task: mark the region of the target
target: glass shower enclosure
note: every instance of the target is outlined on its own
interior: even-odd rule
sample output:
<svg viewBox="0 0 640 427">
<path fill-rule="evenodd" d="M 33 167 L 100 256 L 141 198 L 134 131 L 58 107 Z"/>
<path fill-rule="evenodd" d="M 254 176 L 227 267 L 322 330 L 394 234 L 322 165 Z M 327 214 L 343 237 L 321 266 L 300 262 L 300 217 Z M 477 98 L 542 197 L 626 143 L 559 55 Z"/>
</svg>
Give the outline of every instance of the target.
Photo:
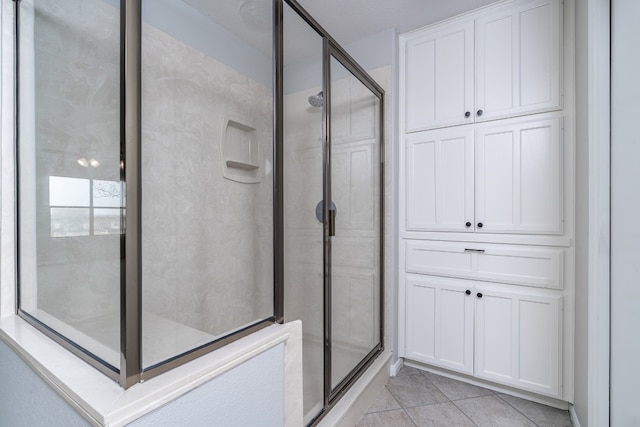
<svg viewBox="0 0 640 427">
<path fill-rule="evenodd" d="M 323 29 L 294 2 L 286 1 L 283 14 L 284 32 L 283 61 L 284 107 L 284 272 L 285 320 L 301 319 L 303 326 L 303 375 L 305 424 L 317 422 L 382 349 L 382 215 L 382 109 L 383 91 L 326 33 Z"/>
<path fill-rule="evenodd" d="M 127 388 L 276 322 L 302 320 L 303 330 L 304 407 L 305 424 L 315 424 L 383 349 L 382 247 L 383 91 L 297 2 L 290 0 L 23 0 L 16 3 L 17 192 L 19 316 Z"/>
</svg>

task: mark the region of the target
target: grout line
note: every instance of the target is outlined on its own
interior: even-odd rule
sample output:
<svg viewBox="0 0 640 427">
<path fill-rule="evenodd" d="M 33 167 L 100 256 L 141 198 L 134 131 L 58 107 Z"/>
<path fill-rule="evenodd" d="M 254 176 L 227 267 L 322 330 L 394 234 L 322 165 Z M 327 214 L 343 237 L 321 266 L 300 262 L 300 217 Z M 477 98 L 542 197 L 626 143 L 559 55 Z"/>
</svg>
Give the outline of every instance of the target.
<svg viewBox="0 0 640 427">
<path fill-rule="evenodd" d="M 496 395 L 501 401 L 505 403 L 509 406 L 511 407 L 526 418 L 527 419 L 531 421 L 535 426 L 540 427 L 535 421 L 531 419 L 526 415 L 500 396 L 500 394 L 496 394 Z"/>
<path fill-rule="evenodd" d="M 402 409 L 405 414 L 411 421 L 414 426 L 418 427 L 415 421 L 404 409 L 404 408 Z"/>
<path fill-rule="evenodd" d="M 469 415 L 468 415 L 459 407 L 458 406 L 455 401 L 451 401 L 452 404 L 471 422 L 474 426 L 478 427 L 478 425 L 471 419 Z"/>
<path fill-rule="evenodd" d="M 418 427 L 418 425 L 411 415 L 409 415 L 403 408 L 402 410 L 406 416 L 410 419 L 414 426 Z M 418 407 L 417 405 L 416 408 Z"/>
<path fill-rule="evenodd" d="M 493 394 L 489 394 L 485 395 L 471 396 L 458 399 L 451 399 L 452 402 L 464 401 L 467 400 L 481 398 L 494 396 L 495 397 L 497 395 Z"/>
<path fill-rule="evenodd" d="M 447 401 L 439 402 L 426 403 L 424 404 L 407 406 L 405 407 L 401 407 L 401 409 L 409 409 L 427 406 L 431 406 L 446 403 L 453 403 L 452 401 L 448 400 Z"/>
</svg>

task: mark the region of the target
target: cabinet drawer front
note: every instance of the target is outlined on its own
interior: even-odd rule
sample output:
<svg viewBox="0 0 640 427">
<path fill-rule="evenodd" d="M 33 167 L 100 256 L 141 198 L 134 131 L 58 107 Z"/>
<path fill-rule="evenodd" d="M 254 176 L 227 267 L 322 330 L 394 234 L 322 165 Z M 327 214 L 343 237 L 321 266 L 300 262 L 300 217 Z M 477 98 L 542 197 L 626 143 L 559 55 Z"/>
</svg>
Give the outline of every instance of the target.
<svg viewBox="0 0 640 427">
<path fill-rule="evenodd" d="M 474 270 L 477 278 L 481 279 L 521 285 L 559 289 L 563 288 L 563 250 L 555 248 L 523 248 L 487 246 L 483 254 L 478 252 Z"/>
<path fill-rule="evenodd" d="M 556 289 L 563 289 L 564 265 L 564 250 L 560 248 L 534 247 L 456 242 L 438 242 L 406 241 L 406 271 L 411 273 L 439 275 L 528 286 Z"/>
<path fill-rule="evenodd" d="M 406 271 L 411 273 L 426 274 L 444 275 L 456 277 L 472 277 L 472 264 L 471 253 L 465 252 L 465 248 L 459 244 L 455 243 L 442 242 L 434 243 L 427 243 L 419 241 L 408 241 L 406 244 Z"/>
</svg>

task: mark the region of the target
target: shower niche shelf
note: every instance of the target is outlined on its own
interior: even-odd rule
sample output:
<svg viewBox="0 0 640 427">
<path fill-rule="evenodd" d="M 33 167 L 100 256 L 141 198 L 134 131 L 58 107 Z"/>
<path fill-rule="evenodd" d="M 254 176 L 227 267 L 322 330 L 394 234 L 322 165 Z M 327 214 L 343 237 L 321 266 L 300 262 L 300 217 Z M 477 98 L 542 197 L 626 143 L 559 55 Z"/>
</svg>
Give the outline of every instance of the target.
<svg viewBox="0 0 640 427">
<path fill-rule="evenodd" d="M 223 167 L 223 176 L 227 179 L 242 183 L 259 183 L 262 178 L 261 158 L 260 145 L 258 141 L 258 133 L 256 128 L 232 119 L 225 119 L 223 130 L 221 149 L 222 153 Z"/>
</svg>

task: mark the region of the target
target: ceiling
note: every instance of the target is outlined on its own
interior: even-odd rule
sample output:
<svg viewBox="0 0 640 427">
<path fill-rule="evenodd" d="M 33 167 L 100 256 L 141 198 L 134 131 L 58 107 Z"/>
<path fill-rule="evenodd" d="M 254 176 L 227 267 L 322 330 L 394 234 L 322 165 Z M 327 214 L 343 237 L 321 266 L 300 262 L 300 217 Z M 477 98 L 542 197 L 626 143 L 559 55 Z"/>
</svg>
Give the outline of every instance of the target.
<svg viewBox="0 0 640 427">
<path fill-rule="evenodd" d="M 497 0 L 298 0 L 299 3 L 339 43 L 344 46 L 370 35 L 392 28 L 401 33 L 442 20 L 496 1 Z M 271 47 L 269 24 L 271 0 L 182 0 L 186 3 L 265 53 L 269 54 Z"/>
<path fill-rule="evenodd" d="M 462 13 L 494 2 L 497 0 L 298 0 L 299 4 L 305 8 L 331 35 L 338 42 L 343 45 L 349 44 L 362 38 L 394 27 L 400 34 Z"/>
</svg>

